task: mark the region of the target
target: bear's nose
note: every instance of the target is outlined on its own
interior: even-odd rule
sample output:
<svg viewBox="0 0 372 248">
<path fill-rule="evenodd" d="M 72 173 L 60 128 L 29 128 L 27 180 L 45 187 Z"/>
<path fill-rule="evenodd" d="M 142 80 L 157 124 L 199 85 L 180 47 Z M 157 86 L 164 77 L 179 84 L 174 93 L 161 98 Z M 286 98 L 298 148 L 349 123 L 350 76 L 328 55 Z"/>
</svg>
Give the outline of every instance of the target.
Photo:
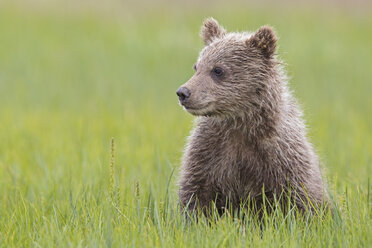
<svg viewBox="0 0 372 248">
<path fill-rule="evenodd" d="M 180 101 L 183 102 L 187 100 L 190 96 L 191 94 L 189 90 L 185 87 L 181 87 L 177 90 L 176 94 L 178 95 Z"/>
</svg>

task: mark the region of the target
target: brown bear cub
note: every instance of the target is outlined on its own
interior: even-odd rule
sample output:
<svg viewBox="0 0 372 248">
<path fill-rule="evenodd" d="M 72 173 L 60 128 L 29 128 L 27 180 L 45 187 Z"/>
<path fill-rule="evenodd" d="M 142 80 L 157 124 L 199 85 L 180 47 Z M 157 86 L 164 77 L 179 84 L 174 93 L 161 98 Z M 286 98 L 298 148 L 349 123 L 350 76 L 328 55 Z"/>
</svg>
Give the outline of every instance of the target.
<svg viewBox="0 0 372 248">
<path fill-rule="evenodd" d="M 237 210 L 245 201 L 253 202 L 259 210 L 264 198 L 271 202 L 281 198 L 283 202 L 293 202 L 300 210 L 313 209 L 328 201 L 321 175 L 318 159 L 311 144 L 306 137 L 306 129 L 302 118 L 302 113 L 288 87 L 287 80 L 281 62 L 275 57 L 277 38 L 272 28 L 267 26 L 262 27 L 254 33 L 228 33 L 212 17 L 203 22 L 201 36 L 205 44 L 194 67 L 195 73 L 177 92 L 180 104 L 191 114 L 197 116 L 195 126 L 188 140 L 183 157 L 180 179 L 180 190 L 179 195 L 182 205 L 190 210 L 199 209 L 206 213 L 213 201 L 220 213 L 227 206 Z"/>
</svg>

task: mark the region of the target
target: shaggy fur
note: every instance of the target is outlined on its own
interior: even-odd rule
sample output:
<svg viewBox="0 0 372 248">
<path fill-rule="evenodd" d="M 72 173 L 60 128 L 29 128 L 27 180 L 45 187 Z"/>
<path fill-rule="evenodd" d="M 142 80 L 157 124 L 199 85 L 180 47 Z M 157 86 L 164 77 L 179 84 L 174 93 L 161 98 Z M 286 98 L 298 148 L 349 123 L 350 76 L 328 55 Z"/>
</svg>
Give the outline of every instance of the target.
<svg viewBox="0 0 372 248">
<path fill-rule="evenodd" d="M 318 159 L 306 136 L 306 131 L 301 112 L 287 85 L 287 79 L 281 66 L 275 55 L 277 39 L 272 27 L 261 27 L 256 33 L 227 33 L 212 17 L 203 23 L 201 35 L 205 45 L 194 67 L 196 71 L 192 78 L 179 89 L 180 102 L 188 112 L 196 116 L 195 127 L 188 139 L 182 161 L 179 196 L 182 204 L 190 209 L 200 208 L 206 211 L 213 200 L 220 211 L 227 204 L 237 209 L 242 201 L 252 200 L 260 207 L 263 192 L 270 201 L 282 194 L 291 192 L 291 200 L 301 209 L 306 209 L 310 200 L 313 206 L 323 203 L 327 198 L 321 176 Z M 182 95 L 181 88 L 188 93 Z"/>
</svg>

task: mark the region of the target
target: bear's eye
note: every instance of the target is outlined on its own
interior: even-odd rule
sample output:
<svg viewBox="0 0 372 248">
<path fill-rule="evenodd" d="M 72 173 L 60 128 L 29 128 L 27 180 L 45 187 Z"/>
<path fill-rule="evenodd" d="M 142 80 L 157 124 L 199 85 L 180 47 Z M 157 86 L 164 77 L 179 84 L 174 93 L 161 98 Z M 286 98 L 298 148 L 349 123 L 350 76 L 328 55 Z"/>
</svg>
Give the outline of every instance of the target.
<svg viewBox="0 0 372 248">
<path fill-rule="evenodd" d="M 197 70 L 196 63 L 195 65 L 194 63 L 193 68 L 196 72 Z"/>
<path fill-rule="evenodd" d="M 212 73 L 217 76 L 219 77 L 223 76 L 224 72 L 222 68 L 218 67 L 214 67 L 216 68 L 213 68 Z"/>
</svg>

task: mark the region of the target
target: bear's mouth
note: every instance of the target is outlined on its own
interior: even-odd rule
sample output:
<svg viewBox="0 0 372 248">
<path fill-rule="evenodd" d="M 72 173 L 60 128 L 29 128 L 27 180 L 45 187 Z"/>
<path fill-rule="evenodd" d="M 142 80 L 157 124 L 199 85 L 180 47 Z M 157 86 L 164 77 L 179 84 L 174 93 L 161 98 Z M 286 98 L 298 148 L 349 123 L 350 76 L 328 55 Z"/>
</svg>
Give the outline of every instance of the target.
<svg viewBox="0 0 372 248">
<path fill-rule="evenodd" d="M 183 105 L 184 109 L 191 114 L 197 116 L 208 116 L 212 115 L 212 103 L 209 103 L 201 107 L 197 107 L 185 105 Z"/>
</svg>

